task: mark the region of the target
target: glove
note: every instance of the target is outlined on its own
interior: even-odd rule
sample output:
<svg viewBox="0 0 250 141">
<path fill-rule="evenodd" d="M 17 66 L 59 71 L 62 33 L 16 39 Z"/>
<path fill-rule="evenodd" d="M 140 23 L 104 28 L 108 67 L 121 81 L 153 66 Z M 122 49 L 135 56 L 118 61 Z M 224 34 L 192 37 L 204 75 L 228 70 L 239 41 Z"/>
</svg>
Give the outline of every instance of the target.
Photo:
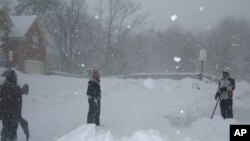
<svg viewBox="0 0 250 141">
<path fill-rule="evenodd" d="M 21 90 L 22 92 L 22 94 L 28 95 L 29 91 L 29 85 L 28 84 L 24 84 L 24 85 Z"/>
<path fill-rule="evenodd" d="M 228 91 L 228 95 L 230 99 L 231 97 L 232 99 L 233 93 L 232 91 Z"/>
<path fill-rule="evenodd" d="M 215 100 L 217 100 L 220 95 L 220 93 L 218 91 L 215 95 Z"/>
<path fill-rule="evenodd" d="M 227 89 L 227 87 L 222 87 L 221 89 L 220 87 L 220 92 L 226 91 Z"/>
</svg>

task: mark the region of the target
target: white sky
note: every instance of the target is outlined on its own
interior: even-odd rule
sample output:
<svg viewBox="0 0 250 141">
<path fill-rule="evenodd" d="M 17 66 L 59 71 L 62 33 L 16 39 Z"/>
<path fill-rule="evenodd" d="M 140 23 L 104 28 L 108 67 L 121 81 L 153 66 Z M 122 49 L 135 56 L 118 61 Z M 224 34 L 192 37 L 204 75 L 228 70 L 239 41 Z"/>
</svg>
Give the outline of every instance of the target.
<svg viewBox="0 0 250 141">
<path fill-rule="evenodd" d="M 148 13 L 149 24 L 153 26 L 158 29 L 165 29 L 171 25 L 171 24 L 176 23 L 180 25 L 185 28 L 192 29 L 207 29 L 208 26 L 212 27 L 212 26 L 216 25 L 221 18 L 228 16 L 241 17 L 245 18 L 250 21 L 250 15 L 249 17 L 250 9 L 250 0 L 134 0 L 142 4 L 142 13 Z M 175 21 L 171 20 L 171 16 L 177 15 L 179 19 L 173 20 Z M 88 0 L 92 5 L 96 0 Z"/>
</svg>

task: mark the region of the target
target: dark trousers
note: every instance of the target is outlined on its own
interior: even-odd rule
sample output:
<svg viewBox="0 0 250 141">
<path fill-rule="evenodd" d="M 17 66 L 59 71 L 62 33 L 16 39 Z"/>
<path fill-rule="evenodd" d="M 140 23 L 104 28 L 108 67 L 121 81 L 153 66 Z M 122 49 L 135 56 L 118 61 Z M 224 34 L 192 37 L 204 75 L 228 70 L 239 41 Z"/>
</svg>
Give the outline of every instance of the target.
<svg viewBox="0 0 250 141">
<path fill-rule="evenodd" d="M 220 104 L 221 114 L 224 119 L 229 118 L 233 118 L 233 100 L 231 99 L 224 99 L 220 101 Z"/>
<path fill-rule="evenodd" d="M 89 104 L 89 109 L 87 119 L 87 123 L 93 123 L 97 125 L 98 127 L 100 124 L 100 117 L 99 119 L 100 115 L 100 110 L 101 106 L 100 104 L 100 100 L 97 100 L 97 104 L 95 101 L 94 103 L 94 99 L 90 99 L 88 100 Z"/>
<path fill-rule="evenodd" d="M 9 118 L 4 118 L 2 119 L 2 123 L 3 127 L 1 133 L 1 141 L 16 141 L 17 139 L 17 133 L 18 123 L 18 119 L 14 116 L 9 116 Z"/>
</svg>

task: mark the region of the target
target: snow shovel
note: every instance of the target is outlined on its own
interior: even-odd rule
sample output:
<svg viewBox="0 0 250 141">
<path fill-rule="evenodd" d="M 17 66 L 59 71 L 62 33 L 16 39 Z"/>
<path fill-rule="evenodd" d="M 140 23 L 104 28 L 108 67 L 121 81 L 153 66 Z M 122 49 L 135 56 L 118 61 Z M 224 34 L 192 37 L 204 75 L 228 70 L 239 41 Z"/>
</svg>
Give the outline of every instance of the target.
<svg viewBox="0 0 250 141">
<path fill-rule="evenodd" d="M 25 133 L 26 137 L 26 140 L 28 141 L 29 139 L 29 132 L 28 125 L 28 121 L 23 118 L 21 118 L 19 122 L 22 128 L 24 133 Z"/>
<path fill-rule="evenodd" d="M 213 118 L 214 114 L 216 110 L 218 103 L 220 100 L 220 96 L 219 98 L 218 96 L 217 101 L 212 114 L 211 117 L 212 120 Z"/>
</svg>

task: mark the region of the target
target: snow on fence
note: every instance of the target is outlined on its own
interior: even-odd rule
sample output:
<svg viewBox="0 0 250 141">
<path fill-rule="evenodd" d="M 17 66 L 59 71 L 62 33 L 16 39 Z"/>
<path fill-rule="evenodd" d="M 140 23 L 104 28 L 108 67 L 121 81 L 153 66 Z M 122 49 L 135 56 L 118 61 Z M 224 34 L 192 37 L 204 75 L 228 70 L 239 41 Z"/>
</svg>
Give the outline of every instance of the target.
<svg viewBox="0 0 250 141">
<path fill-rule="evenodd" d="M 64 73 L 65 72 L 52 71 L 48 71 L 44 74 L 49 75 L 55 75 L 69 77 L 79 78 L 83 78 L 86 77 L 86 76 L 74 74 Z"/>
<path fill-rule="evenodd" d="M 198 79 L 200 75 L 199 73 L 132 73 L 134 74 L 129 74 L 121 76 L 121 78 L 125 79 L 129 78 L 130 79 L 145 79 L 149 78 L 154 79 L 160 79 L 167 78 L 176 80 L 180 80 L 185 78 L 189 78 Z M 202 77 L 209 80 L 215 82 L 213 81 L 217 81 L 220 79 L 212 75 L 208 74 L 202 74 Z"/>
</svg>

